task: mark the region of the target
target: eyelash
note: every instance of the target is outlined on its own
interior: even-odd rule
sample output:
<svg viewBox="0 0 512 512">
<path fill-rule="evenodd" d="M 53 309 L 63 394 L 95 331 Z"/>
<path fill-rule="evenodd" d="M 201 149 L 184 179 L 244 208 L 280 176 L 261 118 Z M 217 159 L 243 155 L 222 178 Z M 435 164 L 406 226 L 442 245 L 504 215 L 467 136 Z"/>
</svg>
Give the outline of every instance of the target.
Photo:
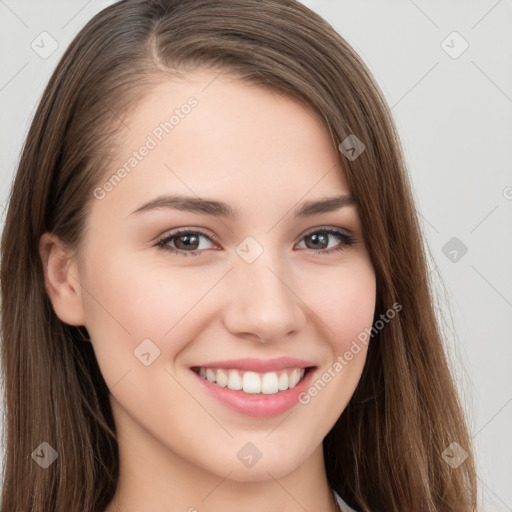
<svg viewBox="0 0 512 512">
<path fill-rule="evenodd" d="M 356 241 L 354 237 L 345 233 L 341 229 L 327 228 L 316 228 L 315 230 L 310 231 L 303 235 L 301 241 L 308 236 L 319 233 L 323 233 L 333 235 L 339 239 L 342 243 L 335 248 L 318 250 L 310 249 L 305 249 L 311 251 L 318 256 L 329 255 L 344 250 L 349 246 L 353 245 Z M 170 241 L 183 235 L 197 234 L 202 236 L 213 242 L 217 243 L 215 239 L 199 229 L 192 230 L 184 229 L 179 229 L 162 237 L 156 244 L 160 249 L 187 257 L 190 256 L 199 256 L 204 250 L 187 251 L 175 249 L 167 245 Z"/>
</svg>

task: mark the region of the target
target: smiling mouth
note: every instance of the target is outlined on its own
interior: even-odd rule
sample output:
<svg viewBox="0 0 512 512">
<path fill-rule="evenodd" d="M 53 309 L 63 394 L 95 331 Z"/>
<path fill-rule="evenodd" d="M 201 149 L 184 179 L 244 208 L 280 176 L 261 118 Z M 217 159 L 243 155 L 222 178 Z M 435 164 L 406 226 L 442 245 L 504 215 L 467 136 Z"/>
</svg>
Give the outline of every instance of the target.
<svg viewBox="0 0 512 512">
<path fill-rule="evenodd" d="M 304 377 L 307 373 L 316 367 L 299 368 L 295 367 L 281 370 L 262 373 L 237 369 L 192 367 L 192 370 L 202 378 L 219 387 L 250 394 L 273 395 L 294 388 Z"/>
</svg>

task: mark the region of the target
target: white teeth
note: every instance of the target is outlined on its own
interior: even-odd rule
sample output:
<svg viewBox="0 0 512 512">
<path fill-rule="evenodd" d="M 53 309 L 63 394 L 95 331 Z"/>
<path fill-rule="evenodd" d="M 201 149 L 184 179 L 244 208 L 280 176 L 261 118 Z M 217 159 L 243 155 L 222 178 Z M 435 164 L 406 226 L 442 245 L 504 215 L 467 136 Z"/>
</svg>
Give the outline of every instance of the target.
<svg viewBox="0 0 512 512">
<path fill-rule="evenodd" d="M 230 389 L 235 390 L 241 390 L 243 386 L 242 383 L 242 379 L 238 371 L 236 370 L 229 370 L 228 375 L 229 375 L 227 387 Z"/>
<path fill-rule="evenodd" d="M 279 390 L 284 390 L 288 389 L 288 385 L 289 381 L 288 374 L 285 372 L 283 372 L 280 376 L 279 378 L 278 385 Z"/>
<path fill-rule="evenodd" d="M 289 387 L 292 388 L 299 382 L 300 378 L 300 370 L 296 368 L 292 371 L 292 372 L 289 378 Z"/>
<path fill-rule="evenodd" d="M 258 374 L 250 371 L 246 371 L 243 376 L 243 391 L 246 393 L 260 393 L 261 389 L 261 380 Z"/>
<path fill-rule="evenodd" d="M 217 369 L 216 376 L 216 384 L 222 387 L 226 387 L 228 383 L 228 377 L 227 373 L 223 370 L 221 369 Z"/>
<path fill-rule="evenodd" d="M 265 394 L 272 394 L 277 393 L 279 389 L 278 382 L 278 378 L 276 372 L 271 372 L 263 375 L 263 377 L 261 380 L 261 392 Z"/>
<path fill-rule="evenodd" d="M 221 387 L 226 387 L 236 391 L 243 390 L 244 393 L 255 394 L 260 393 L 270 395 L 293 388 L 299 383 L 305 373 L 305 368 L 296 368 L 274 372 L 258 373 L 250 371 L 243 371 L 235 369 L 206 368 L 199 368 L 198 375 Z"/>
</svg>

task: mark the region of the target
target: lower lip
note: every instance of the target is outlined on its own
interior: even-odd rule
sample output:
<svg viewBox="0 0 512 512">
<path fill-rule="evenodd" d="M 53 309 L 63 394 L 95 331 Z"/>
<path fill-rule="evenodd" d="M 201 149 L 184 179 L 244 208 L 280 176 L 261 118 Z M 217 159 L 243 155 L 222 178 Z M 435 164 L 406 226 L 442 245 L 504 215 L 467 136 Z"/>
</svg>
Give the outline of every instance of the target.
<svg viewBox="0 0 512 512">
<path fill-rule="evenodd" d="M 316 368 L 310 368 L 305 374 L 302 380 L 293 388 L 273 394 L 253 394 L 232 390 L 226 387 L 221 387 L 201 377 L 193 371 L 192 372 L 209 393 L 223 404 L 239 413 L 250 416 L 257 417 L 272 417 L 279 416 L 293 407 L 299 402 L 298 398 L 300 394 L 306 391 L 311 381 Z"/>
</svg>

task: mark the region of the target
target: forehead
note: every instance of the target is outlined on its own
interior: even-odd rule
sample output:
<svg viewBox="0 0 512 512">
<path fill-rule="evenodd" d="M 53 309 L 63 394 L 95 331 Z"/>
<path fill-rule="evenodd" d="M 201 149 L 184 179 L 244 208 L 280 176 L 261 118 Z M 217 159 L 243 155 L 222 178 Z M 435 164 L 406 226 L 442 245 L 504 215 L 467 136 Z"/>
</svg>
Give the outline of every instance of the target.
<svg viewBox="0 0 512 512">
<path fill-rule="evenodd" d="M 126 117 L 113 164 L 105 174 L 104 181 L 121 169 L 125 169 L 122 179 L 109 192 L 108 199 L 132 204 L 152 199 L 157 192 L 184 192 L 201 196 L 220 197 L 227 201 L 256 206 L 279 201 L 290 204 L 312 196 L 333 195 L 333 192 L 350 193 L 337 151 L 326 128 L 314 112 L 304 104 L 282 94 L 250 84 L 232 76 L 205 71 L 199 71 L 161 82 L 146 93 Z"/>
</svg>

